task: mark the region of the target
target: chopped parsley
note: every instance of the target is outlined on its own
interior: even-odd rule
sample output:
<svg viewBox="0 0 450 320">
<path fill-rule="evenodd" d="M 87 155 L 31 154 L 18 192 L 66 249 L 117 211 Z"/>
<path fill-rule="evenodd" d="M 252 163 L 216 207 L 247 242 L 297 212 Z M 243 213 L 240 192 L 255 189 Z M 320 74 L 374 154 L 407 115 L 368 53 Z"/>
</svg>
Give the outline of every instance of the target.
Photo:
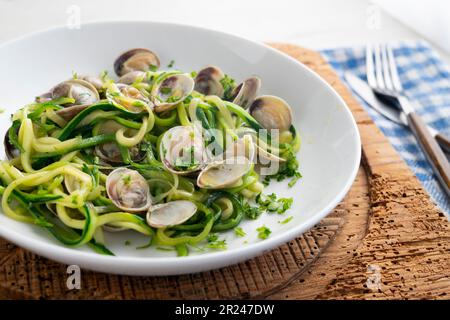
<svg viewBox="0 0 450 320">
<path fill-rule="evenodd" d="M 244 213 L 245 216 L 250 219 L 254 220 L 258 218 L 263 212 L 265 210 L 261 210 L 261 208 L 257 206 L 251 206 L 249 203 L 245 202 L 241 204 L 242 205 Z"/>
<path fill-rule="evenodd" d="M 100 79 L 104 82 L 106 82 L 108 79 L 109 81 L 108 72 L 109 71 L 105 70 L 103 71 L 102 71 L 100 75 Z"/>
<path fill-rule="evenodd" d="M 289 216 L 289 217 L 283 220 L 284 221 L 279 221 L 280 224 L 286 224 L 290 222 L 293 218 L 293 216 Z"/>
<path fill-rule="evenodd" d="M 302 176 L 298 170 L 299 166 L 298 162 L 294 153 L 290 147 L 283 153 L 283 157 L 287 160 L 280 164 L 280 169 L 276 174 L 267 176 L 263 179 L 263 184 L 267 186 L 270 183 L 271 179 L 276 179 L 276 181 L 281 181 L 287 178 L 291 178 L 288 184 L 289 187 L 292 187 Z"/>
<path fill-rule="evenodd" d="M 258 238 L 263 239 L 263 240 L 268 238 L 272 232 L 271 230 L 264 225 L 256 229 L 257 233 L 258 231 Z"/>
<path fill-rule="evenodd" d="M 149 70 L 153 72 L 157 71 L 158 67 L 158 66 L 150 64 L 149 66 Z"/>
<path fill-rule="evenodd" d="M 227 100 L 231 100 L 232 96 L 232 92 L 235 87 L 235 80 L 231 78 L 227 75 L 225 75 L 224 78 L 221 79 L 220 82 L 224 90 L 224 99 Z"/>
<path fill-rule="evenodd" d="M 71 199 L 71 203 L 75 205 L 78 205 L 78 196 L 79 195 L 76 194 L 72 195 Z"/>
<path fill-rule="evenodd" d="M 172 92 L 172 88 L 168 87 L 162 87 L 160 90 L 161 93 L 163 94 L 167 94 L 167 95 L 171 93 Z"/>
<path fill-rule="evenodd" d="M 235 229 L 234 227 L 234 232 L 236 236 L 241 237 L 242 237 L 246 236 L 246 232 L 240 227 L 236 227 Z"/>
<path fill-rule="evenodd" d="M 122 179 L 125 184 L 125 185 L 129 185 L 131 182 L 131 177 L 130 175 L 126 175 L 122 177 Z"/>
<path fill-rule="evenodd" d="M 167 103 L 173 103 L 178 101 L 182 98 L 181 97 L 177 95 L 172 95 L 174 96 L 171 96 L 167 99 L 166 100 Z"/>
<path fill-rule="evenodd" d="M 256 197 L 256 201 L 260 206 L 260 208 L 262 208 L 270 212 L 277 212 L 278 214 L 282 214 L 286 212 L 291 206 L 293 202 L 293 198 L 279 198 L 277 199 L 276 195 L 273 193 L 269 195 L 260 194 Z"/>
<path fill-rule="evenodd" d="M 124 242 L 125 246 L 127 246 L 131 245 L 131 241 L 127 240 Z"/>
<path fill-rule="evenodd" d="M 226 240 L 219 240 L 218 234 L 210 233 L 207 238 L 207 243 L 208 241 L 207 247 L 212 249 L 225 250 L 227 249 L 227 245 Z"/>
<path fill-rule="evenodd" d="M 174 60 L 171 60 L 167 66 L 168 68 L 172 68 L 174 66 L 175 62 Z"/>
<path fill-rule="evenodd" d="M 177 158 L 175 162 L 175 166 L 178 168 L 188 170 L 197 167 L 200 163 L 198 159 L 195 158 L 195 148 L 194 146 L 190 146 L 183 149 L 183 155 L 185 156 Z"/>
</svg>

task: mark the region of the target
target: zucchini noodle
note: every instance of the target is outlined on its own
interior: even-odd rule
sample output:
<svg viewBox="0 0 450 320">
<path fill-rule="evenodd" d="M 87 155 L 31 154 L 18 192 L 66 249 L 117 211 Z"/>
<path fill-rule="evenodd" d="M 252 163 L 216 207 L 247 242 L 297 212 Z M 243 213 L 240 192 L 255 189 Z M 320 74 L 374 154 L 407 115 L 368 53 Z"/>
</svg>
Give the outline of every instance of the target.
<svg viewBox="0 0 450 320">
<path fill-rule="evenodd" d="M 234 80 L 217 72 L 204 84 L 199 83 L 208 73 L 206 68 L 197 75 L 175 71 L 144 70 L 144 73 L 128 74 L 116 82 L 104 73 L 99 79 L 104 84 L 99 89 L 82 79 L 64 81 L 57 85 L 47 94 L 16 111 L 11 118 L 13 122 L 5 137 L 5 149 L 8 159 L 0 162 L 0 191 L 2 211 L 7 217 L 43 228 L 63 244 L 70 247 L 88 246 L 98 253 L 114 255 L 107 247 L 105 232 L 131 230 L 142 235 L 151 246 L 169 246 L 180 256 L 186 256 L 191 248 L 223 249 L 223 242 L 214 240 L 215 232 L 225 232 L 237 227 L 245 218 L 254 219 L 260 207 L 254 207 L 265 188 L 266 180 L 260 177 L 258 166 L 265 164 L 249 151 L 254 150 L 282 157 L 277 181 L 287 177 L 299 178 L 295 154 L 300 147 L 300 138 L 293 125 L 279 134 L 279 145 L 272 136 L 265 137 L 258 131 L 264 129 L 250 111 L 236 104 L 233 97 L 239 89 Z M 245 157 L 244 164 L 228 164 L 223 157 Z M 236 154 L 241 147 L 240 143 L 244 143 L 245 155 Z M 254 96 L 242 106 L 249 107 Z"/>
</svg>

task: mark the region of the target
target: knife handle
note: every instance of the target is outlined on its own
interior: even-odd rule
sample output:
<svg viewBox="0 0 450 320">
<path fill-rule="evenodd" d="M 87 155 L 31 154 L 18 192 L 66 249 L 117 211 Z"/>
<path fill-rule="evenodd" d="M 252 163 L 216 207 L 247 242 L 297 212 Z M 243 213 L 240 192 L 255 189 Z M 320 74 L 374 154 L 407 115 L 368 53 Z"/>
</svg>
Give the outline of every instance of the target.
<svg viewBox="0 0 450 320">
<path fill-rule="evenodd" d="M 431 165 L 433 169 L 434 173 L 437 177 L 448 196 L 450 197 L 450 164 L 446 156 L 428 129 L 424 121 L 414 112 L 409 112 L 407 116 L 408 122 L 409 125 L 418 142 Z"/>
<path fill-rule="evenodd" d="M 447 137 L 440 133 L 437 133 L 435 136 L 435 138 L 443 150 L 450 153 L 450 139 L 447 138 Z"/>
</svg>

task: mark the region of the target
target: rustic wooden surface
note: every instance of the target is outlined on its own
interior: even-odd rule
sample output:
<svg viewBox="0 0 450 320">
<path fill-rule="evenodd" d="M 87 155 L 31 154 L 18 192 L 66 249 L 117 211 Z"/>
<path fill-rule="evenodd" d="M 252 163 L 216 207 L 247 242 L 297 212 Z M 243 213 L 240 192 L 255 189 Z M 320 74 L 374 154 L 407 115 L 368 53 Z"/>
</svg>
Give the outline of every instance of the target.
<svg viewBox="0 0 450 320">
<path fill-rule="evenodd" d="M 363 144 L 363 165 L 360 169 L 356 180 L 346 197 L 330 215 L 304 235 L 264 255 L 243 263 L 218 270 L 190 275 L 167 277 L 136 277 L 118 276 L 82 271 L 82 290 L 67 290 L 66 285 L 66 266 L 42 258 L 19 248 L 0 239 L 0 298 L 129 299 L 139 298 L 172 299 L 264 298 L 279 299 L 351 299 L 450 298 L 450 225 L 444 215 L 436 208 L 411 172 L 367 114 L 357 103 L 329 66 L 318 53 L 290 45 L 275 44 L 274 46 L 306 64 L 318 73 L 338 91 L 350 107 L 357 121 Z"/>
</svg>

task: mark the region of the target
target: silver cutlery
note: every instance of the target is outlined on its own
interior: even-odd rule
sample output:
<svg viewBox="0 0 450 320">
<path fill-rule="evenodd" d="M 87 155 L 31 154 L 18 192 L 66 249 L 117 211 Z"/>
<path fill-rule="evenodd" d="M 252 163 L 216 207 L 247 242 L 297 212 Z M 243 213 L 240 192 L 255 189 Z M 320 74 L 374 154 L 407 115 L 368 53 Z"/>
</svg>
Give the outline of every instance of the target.
<svg viewBox="0 0 450 320">
<path fill-rule="evenodd" d="M 372 89 L 366 82 L 349 72 L 346 72 L 343 76 L 353 91 L 373 109 L 388 119 L 400 125 L 408 127 L 408 123 L 406 115 L 402 110 L 395 106 L 391 106 L 387 103 L 377 98 Z M 450 139 L 432 127 L 427 125 L 428 129 L 444 151 L 450 153 Z"/>
<path fill-rule="evenodd" d="M 450 196 L 450 163 L 424 121 L 414 110 L 408 99 L 403 93 L 403 88 L 398 75 L 397 67 L 392 48 L 386 45 L 367 46 L 366 59 L 367 79 L 370 86 L 376 94 L 396 102 L 406 117 L 407 124 L 416 138 L 420 146 L 447 195 Z"/>
</svg>

